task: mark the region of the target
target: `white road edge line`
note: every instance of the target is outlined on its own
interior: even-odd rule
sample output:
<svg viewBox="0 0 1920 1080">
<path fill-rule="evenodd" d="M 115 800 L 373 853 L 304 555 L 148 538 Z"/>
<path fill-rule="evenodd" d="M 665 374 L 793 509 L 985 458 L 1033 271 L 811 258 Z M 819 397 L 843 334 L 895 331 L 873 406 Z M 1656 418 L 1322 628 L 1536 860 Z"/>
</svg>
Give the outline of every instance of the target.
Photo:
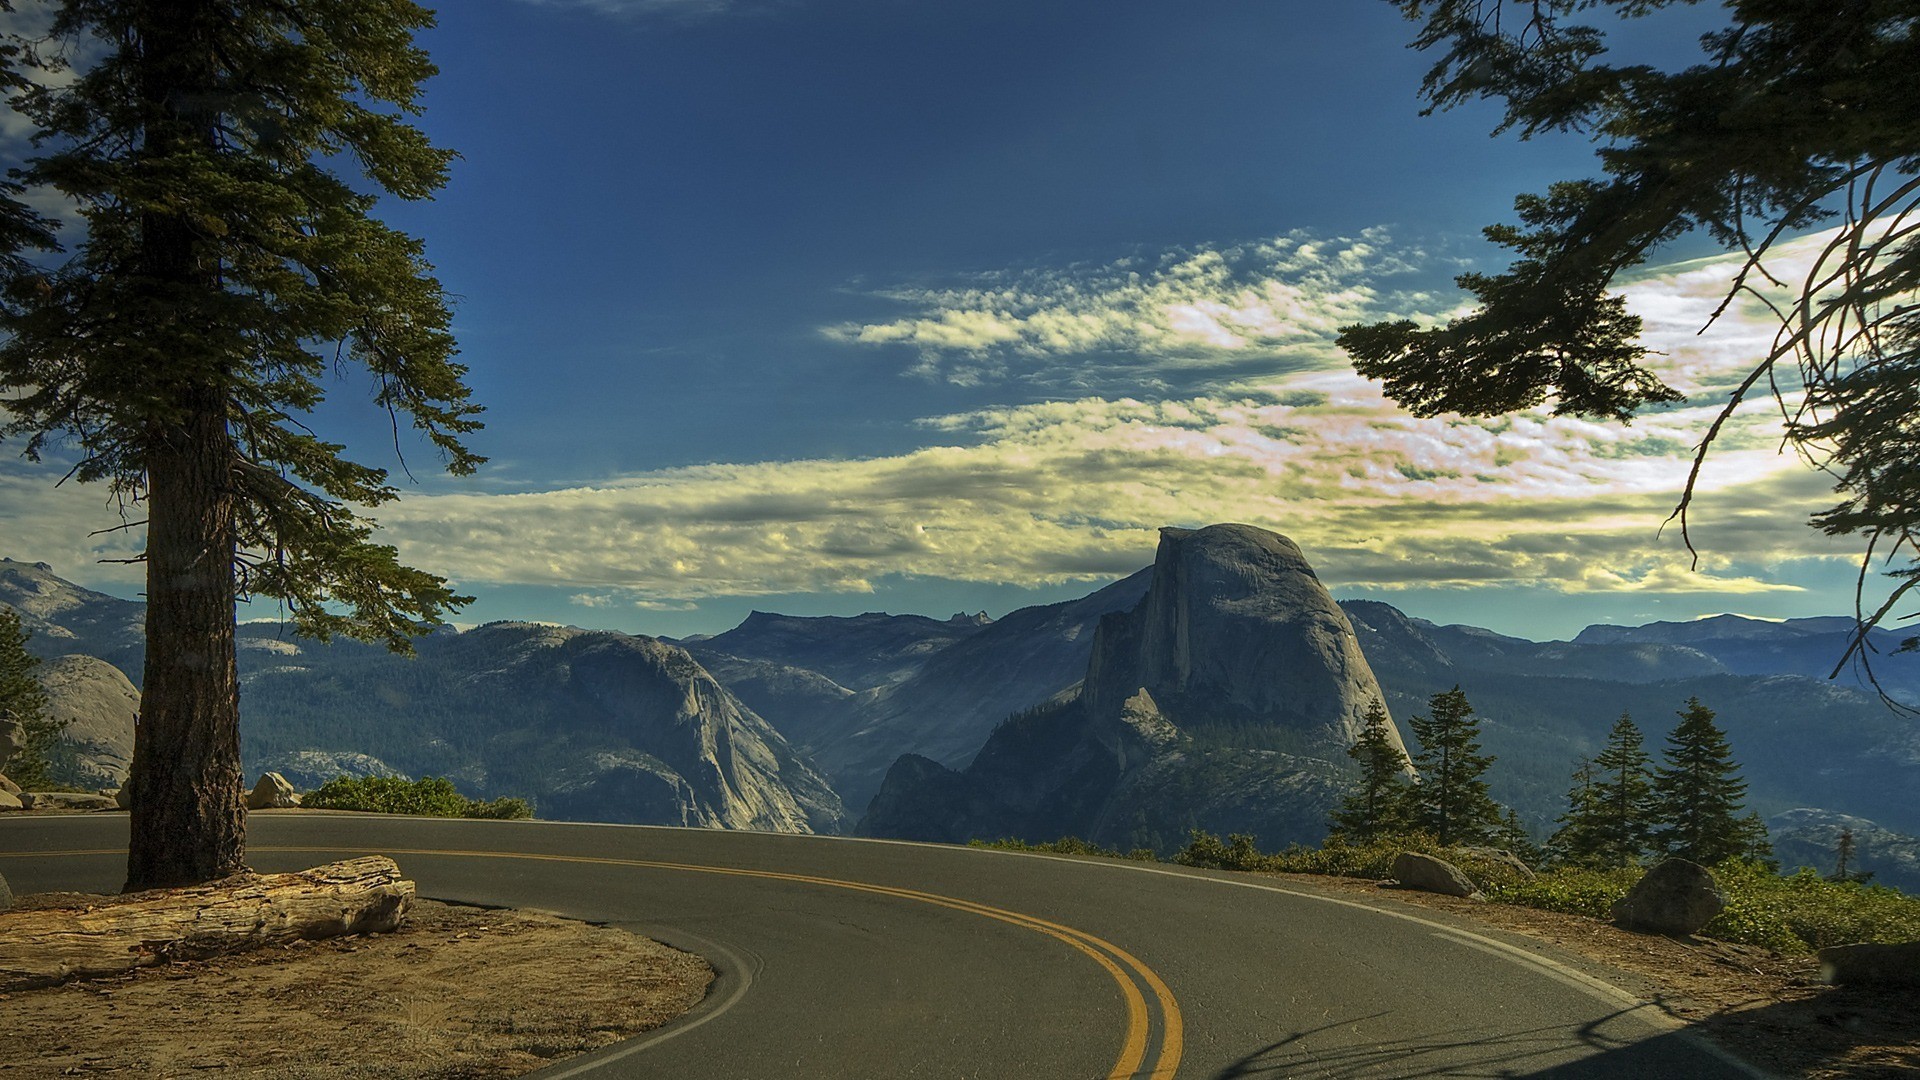
<svg viewBox="0 0 1920 1080">
<path fill-rule="evenodd" d="M 617 1044 L 594 1055 L 592 1059 L 569 1065 L 559 1065 L 528 1074 L 528 1080 L 563 1080 L 588 1073 L 692 1031 L 727 1012 L 744 999 L 754 980 L 752 968 L 734 951 L 710 939 L 676 930 L 670 936 L 700 946 L 700 955 L 719 954 L 739 977 L 727 997 L 690 1021 L 670 1025 L 668 1029 L 650 1037 L 644 1036 Z"/>
</svg>

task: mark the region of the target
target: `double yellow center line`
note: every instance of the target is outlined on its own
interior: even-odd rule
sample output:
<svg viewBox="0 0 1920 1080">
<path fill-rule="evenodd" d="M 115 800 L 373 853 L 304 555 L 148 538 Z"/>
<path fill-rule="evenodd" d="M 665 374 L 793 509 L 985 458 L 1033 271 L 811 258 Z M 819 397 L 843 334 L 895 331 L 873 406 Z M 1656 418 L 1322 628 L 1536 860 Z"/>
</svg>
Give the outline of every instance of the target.
<svg viewBox="0 0 1920 1080">
<path fill-rule="evenodd" d="M 1050 936 L 1088 956 L 1114 979 L 1125 1001 L 1128 1016 L 1126 1038 L 1107 1080 L 1173 1080 L 1183 1053 L 1183 1021 L 1179 1006 L 1168 986 L 1155 972 L 1127 950 L 1089 933 L 1035 916 L 962 899 L 912 889 L 785 872 L 647 860 L 493 851 L 381 848 L 383 854 L 504 859 L 644 868 L 782 881 L 849 890 L 919 902 L 978 915 Z M 1163 1027 L 1151 1072 L 1143 1072 L 1154 1026 L 1143 988 L 1154 997 Z M 347 849 L 319 846 L 252 846 L 249 851 L 291 853 L 337 853 Z M 102 850 L 19 853 L 42 855 L 111 855 L 118 850 Z"/>
</svg>

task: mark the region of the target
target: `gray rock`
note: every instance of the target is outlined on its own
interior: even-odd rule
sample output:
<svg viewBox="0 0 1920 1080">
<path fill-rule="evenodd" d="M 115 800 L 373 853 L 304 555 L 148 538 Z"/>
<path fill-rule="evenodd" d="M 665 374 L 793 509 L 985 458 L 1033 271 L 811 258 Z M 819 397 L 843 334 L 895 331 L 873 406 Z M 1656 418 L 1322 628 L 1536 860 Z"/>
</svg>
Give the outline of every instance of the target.
<svg viewBox="0 0 1920 1080">
<path fill-rule="evenodd" d="M 1610 911 L 1614 923 L 1631 930 L 1677 936 L 1693 935 L 1711 922 L 1725 906 L 1726 898 L 1708 869 L 1683 859 L 1667 859 L 1649 870 Z"/>
<path fill-rule="evenodd" d="M 75 810 L 106 810 L 117 809 L 113 799 L 93 793 L 57 792 L 22 793 L 19 798 L 25 809 L 34 810 L 60 809 Z"/>
<path fill-rule="evenodd" d="M 112 797 L 116 806 L 124 810 L 131 810 L 133 801 L 133 787 L 130 776 L 128 781 L 113 793 Z"/>
<path fill-rule="evenodd" d="M 298 797 L 292 785 L 278 772 L 268 772 L 263 774 L 245 800 L 246 809 L 251 810 L 290 808 L 299 805 Z"/>
<path fill-rule="evenodd" d="M 1466 874 L 1453 864 L 1431 856 L 1410 852 L 1402 852 L 1396 856 L 1391 871 L 1394 878 L 1403 887 L 1457 897 L 1470 897 L 1478 894 L 1478 888 Z"/>
<path fill-rule="evenodd" d="M 128 776 L 133 750 L 135 719 L 140 709 L 140 694 L 125 674 L 105 660 L 83 655 L 65 655 L 44 662 L 36 676 L 48 695 L 47 718 L 61 725 L 61 738 L 72 749 L 73 773 L 58 778 L 75 786 L 116 787 Z"/>
<path fill-rule="evenodd" d="M 19 786 L 5 776 L 0 774 L 0 792 L 18 795 L 22 790 Z"/>
<path fill-rule="evenodd" d="M 1828 982 L 1851 985 L 1878 985 L 1920 988 L 1920 941 L 1886 944 L 1852 944 L 1821 949 L 1818 954 L 1823 979 Z"/>
<path fill-rule="evenodd" d="M 0 812 L 23 810 L 24 806 L 20 797 L 14 793 L 0 790 Z"/>
</svg>

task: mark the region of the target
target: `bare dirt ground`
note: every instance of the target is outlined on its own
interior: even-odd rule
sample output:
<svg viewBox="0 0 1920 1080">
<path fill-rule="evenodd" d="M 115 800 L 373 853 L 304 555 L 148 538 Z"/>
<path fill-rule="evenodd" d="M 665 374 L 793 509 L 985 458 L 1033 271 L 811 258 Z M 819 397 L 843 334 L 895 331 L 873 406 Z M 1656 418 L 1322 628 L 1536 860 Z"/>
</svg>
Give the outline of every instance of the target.
<svg viewBox="0 0 1920 1080">
<path fill-rule="evenodd" d="M 1817 961 L 1812 956 L 1785 956 L 1771 950 L 1698 938 L 1679 939 L 1628 932 L 1593 918 L 1392 888 L 1361 880 L 1313 875 L 1273 874 L 1290 883 L 1442 911 L 1506 933 L 1547 942 L 1590 961 L 1589 973 L 1644 997 L 1742 1059 L 1776 1074 L 1820 1080 L 1913 1080 L 1920 1075 L 1920 995 L 1905 991 L 1830 986 L 1820 981 Z"/>
<path fill-rule="evenodd" d="M 0 995 L 0 1073 L 13 1080 L 113 1074 L 161 1078 L 219 1073 L 287 1078 L 392 1078 L 444 1080 L 514 1076 L 663 1025 L 701 1001 L 714 974 L 703 959 L 623 931 L 531 913 L 476 908 L 421 900 L 400 932 L 333 939 L 134 971 L 123 976 Z M 21 898 L 20 908 L 110 903 L 113 897 L 42 894 Z"/>
</svg>

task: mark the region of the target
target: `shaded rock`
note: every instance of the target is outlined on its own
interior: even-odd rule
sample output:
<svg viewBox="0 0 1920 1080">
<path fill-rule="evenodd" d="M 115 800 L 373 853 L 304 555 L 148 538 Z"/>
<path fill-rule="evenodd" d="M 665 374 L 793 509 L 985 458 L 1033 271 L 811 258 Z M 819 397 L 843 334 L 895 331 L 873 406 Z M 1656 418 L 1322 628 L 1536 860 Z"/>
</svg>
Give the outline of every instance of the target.
<svg viewBox="0 0 1920 1080">
<path fill-rule="evenodd" d="M 7 882 L 3 875 L 0 875 L 0 911 L 5 911 L 11 908 L 13 901 L 13 895 Z"/>
<path fill-rule="evenodd" d="M 12 811 L 24 809 L 21 798 L 13 792 L 0 791 L 0 811 Z"/>
<path fill-rule="evenodd" d="M 295 807 L 299 805 L 299 799 L 291 783 L 277 772 L 268 772 L 263 774 L 245 800 L 247 810 L 258 810 Z"/>
<path fill-rule="evenodd" d="M 28 792 L 18 796 L 24 808 L 31 810 L 63 809 L 74 810 L 109 810 L 117 808 L 113 799 L 98 794 L 69 792 Z"/>
<path fill-rule="evenodd" d="M 1819 950 L 1818 957 L 1824 982 L 1850 985 L 1878 985 L 1920 988 L 1920 941 L 1887 944 L 1865 943 L 1830 947 Z"/>
<path fill-rule="evenodd" d="M 1677 936 L 1691 935 L 1703 928 L 1725 907 L 1726 899 L 1709 870 L 1698 864 L 1683 859 L 1668 859 L 1653 867 L 1609 910 L 1613 921 L 1626 929 Z"/>
<path fill-rule="evenodd" d="M 112 797 L 116 806 L 121 809 L 128 810 L 132 809 L 133 797 L 131 778 L 128 782 L 115 791 Z"/>
<path fill-rule="evenodd" d="M 18 795 L 22 790 L 19 786 L 5 776 L 0 774 L 0 792 Z"/>
<path fill-rule="evenodd" d="M 1458 897 L 1470 897 L 1478 894 L 1478 888 L 1466 874 L 1453 864 L 1431 856 L 1410 852 L 1402 852 L 1396 856 L 1392 868 L 1392 874 L 1402 887 Z"/>
</svg>

